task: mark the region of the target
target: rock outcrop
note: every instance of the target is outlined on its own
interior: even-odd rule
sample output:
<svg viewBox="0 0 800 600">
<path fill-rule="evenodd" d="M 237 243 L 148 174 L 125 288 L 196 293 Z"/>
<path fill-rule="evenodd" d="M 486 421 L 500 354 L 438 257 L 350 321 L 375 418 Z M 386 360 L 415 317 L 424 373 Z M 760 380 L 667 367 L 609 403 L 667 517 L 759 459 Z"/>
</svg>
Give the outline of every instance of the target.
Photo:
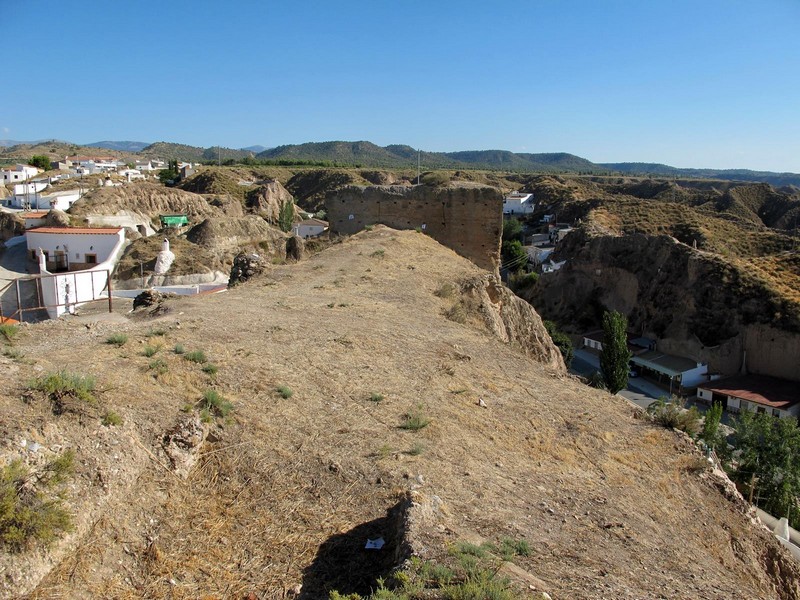
<svg viewBox="0 0 800 600">
<path fill-rule="evenodd" d="M 24 221 L 17 215 L 9 213 L 0 212 L 0 241 L 4 241 L 16 236 L 21 235 L 25 232 Z"/>
<path fill-rule="evenodd" d="M 293 197 L 276 179 L 262 184 L 248 192 L 246 196 L 246 205 L 248 209 L 254 212 L 272 224 L 277 224 L 279 219 L 281 208 L 286 202 L 293 202 Z"/>
<path fill-rule="evenodd" d="M 561 354 L 548 334 L 540 317 L 530 304 L 517 296 L 492 275 L 481 276 L 461 283 L 461 291 L 473 305 L 477 305 L 484 322 L 488 329 L 501 340 L 520 349 L 531 358 L 541 363 L 558 375 L 566 375 L 566 368 Z"/>
</svg>

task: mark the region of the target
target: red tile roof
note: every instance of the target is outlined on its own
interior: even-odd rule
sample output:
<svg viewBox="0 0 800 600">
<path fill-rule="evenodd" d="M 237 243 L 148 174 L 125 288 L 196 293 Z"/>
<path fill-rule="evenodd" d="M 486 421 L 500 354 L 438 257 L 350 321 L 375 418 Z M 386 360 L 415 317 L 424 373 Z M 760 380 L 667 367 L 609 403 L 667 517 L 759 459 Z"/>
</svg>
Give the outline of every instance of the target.
<svg viewBox="0 0 800 600">
<path fill-rule="evenodd" d="M 28 212 L 23 212 L 18 215 L 23 218 L 34 219 L 44 218 L 48 215 L 48 211 L 32 211 Z"/>
<path fill-rule="evenodd" d="M 62 234 L 85 234 L 108 235 L 117 235 L 123 228 L 119 227 L 115 228 L 100 228 L 56 227 L 38 227 L 29 230 L 29 233 Z"/>
<path fill-rule="evenodd" d="M 757 404 L 780 409 L 787 409 L 800 401 L 800 383 L 761 375 L 742 375 L 725 379 L 713 381 L 699 385 L 698 387 L 707 390 L 717 393 L 731 396 L 753 402 Z"/>
</svg>

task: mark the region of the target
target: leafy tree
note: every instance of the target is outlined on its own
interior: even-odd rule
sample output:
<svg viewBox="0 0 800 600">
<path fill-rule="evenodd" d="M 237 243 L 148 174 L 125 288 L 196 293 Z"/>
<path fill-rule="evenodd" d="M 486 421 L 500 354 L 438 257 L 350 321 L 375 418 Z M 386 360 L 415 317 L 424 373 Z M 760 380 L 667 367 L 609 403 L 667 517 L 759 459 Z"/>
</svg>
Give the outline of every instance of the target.
<svg viewBox="0 0 800 600">
<path fill-rule="evenodd" d="M 33 166 L 41 169 L 46 171 L 50 169 L 51 161 L 49 157 L 45 155 L 35 155 L 30 158 L 29 164 Z"/>
<path fill-rule="evenodd" d="M 561 353 L 566 366 L 569 367 L 574 356 L 574 350 L 572 341 L 570 337 L 558 328 L 558 326 L 552 321 L 545 320 L 543 323 L 552 340 Z"/>
<path fill-rule="evenodd" d="M 504 220 L 502 237 L 503 241 L 509 241 L 518 240 L 521 242 L 523 238 L 523 230 L 522 225 L 517 218 L 509 218 L 511 219 Z"/>
<path fill-rule="evenodd" d="M 295 213 L 293 200 L 289 199 L 289 200 L 282 202 L 278 218 L 278 225 L 281 230 L 288 233 L 293 227 Z"/>
<path fill-rule="evenodd" d="M 515 240 L 511 241 L 503 241 L 501 255 L 504 266 L 507 266 L 510 271 L 517 271 L 524 267 L 527 263 L 528 256 L 526 251 L 519 240 Z"/>
<path fill-rule="evenodd" d="M 627 386 L 631 354 L 627 346 L 627 318 L 617 311 L 606 311 L 603 316 L 603 348 L 600 353 L 600 362 L 601 372 L 607 388 L 614 395 Z"/>
<path fill-rule="evenodd" d="M 177 160 L 169 160 L 168 163 L 168 168 L 163 170 L 159 171 L 158 176 L 160 181 L 165 184 L 168 182 L 177 180 L 179 176 L 178 164 Z"/>
<path fill-rule="evenodd" d="M 723 411 L 722 405 L 716 401 L 706 413 L 700 438 L 711 448 L 718 448 L 722 443 L 722 437 L 719 431 L 719 426 Z"/>
<path fill-rule="evenodd" d="M 797 504 L 800 493 L 800 430 L 795 419 L 779 419 L 765 413 L 755 414 L 745 409 L 734 423 L 736 431 L 735 440 L 737 463 L 732 475 L 735 480 L 741 484 L 747 494 L 766 511 L 778 517 L 787 516 L 794 527 L 800 525 L 800 509 Z"/>
</svg>

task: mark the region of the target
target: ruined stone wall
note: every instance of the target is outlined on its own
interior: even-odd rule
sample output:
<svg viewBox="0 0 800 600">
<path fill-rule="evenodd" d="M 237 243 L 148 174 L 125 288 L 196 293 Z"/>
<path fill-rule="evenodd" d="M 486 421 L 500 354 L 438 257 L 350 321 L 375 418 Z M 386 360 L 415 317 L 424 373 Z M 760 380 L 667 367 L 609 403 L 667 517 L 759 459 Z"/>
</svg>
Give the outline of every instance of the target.
<svg viewBox="0 0 800 600">
<path fill-rule="evenodd" d="M 469 187 L 465 186 L 432 187 L 428 186 L 372 186 L 368 187 L 350 186 L 337 191 L 326 199 L 326 210 L 331 232 L 348 235 L 360 231 L 366 226 L 379 223 L 398 229 L 422 229 L 424 233 L 483 268 L 497 274 L 499 269 L 502 228 L 502 194 L 495 188 L 484 186 Z"/>
</svg>

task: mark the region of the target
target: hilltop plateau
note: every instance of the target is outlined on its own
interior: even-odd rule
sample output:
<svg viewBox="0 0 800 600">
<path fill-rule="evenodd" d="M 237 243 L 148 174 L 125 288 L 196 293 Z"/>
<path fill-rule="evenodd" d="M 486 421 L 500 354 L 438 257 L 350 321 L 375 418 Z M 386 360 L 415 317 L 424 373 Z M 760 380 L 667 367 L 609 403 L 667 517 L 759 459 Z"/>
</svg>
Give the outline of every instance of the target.
<svg viewBox="0 0 800 600">
<path fill-rule="evenodd" d="M 800 570 L 768 531 L 755 524 L 745 504 L 681 434 L 655 427 L 624 400 L 587 387 L 570 377 L 535 312 L 479 268 L 420 233 L 375 226 L 297 264 L 265 265 L 263 273 L 221 295 L 173 299 L 129 313 L 123 301 L 112 315 L 98 313 L 24 326 L 0 361 L 7 382 L 0 390 L 0 451 L 40 470 L 60 453 L 73 449 L 75 469 L 63 488 L 75 528 L 51 548 L 0 555 L 0 589 L 5 598 L 327 598 L 329 590 L 365 593 L 411 550 L 423 562 L 405 563 L 405 576 L 428 588 L 419 597 L 442 598 L 419 568 L 442 575 L 458 555 L 462 569 L 487 560 L 517 598 L 547 592 L 555 599 L 638 598 L 722 599 L 726 598 L 800 599 Z M 96 378 L 92 400 L 31 390 L 31 378 L 63 371 Z M 382 550 L 364 550 L 368 538 L 385 540 Z"/>
</svg>

